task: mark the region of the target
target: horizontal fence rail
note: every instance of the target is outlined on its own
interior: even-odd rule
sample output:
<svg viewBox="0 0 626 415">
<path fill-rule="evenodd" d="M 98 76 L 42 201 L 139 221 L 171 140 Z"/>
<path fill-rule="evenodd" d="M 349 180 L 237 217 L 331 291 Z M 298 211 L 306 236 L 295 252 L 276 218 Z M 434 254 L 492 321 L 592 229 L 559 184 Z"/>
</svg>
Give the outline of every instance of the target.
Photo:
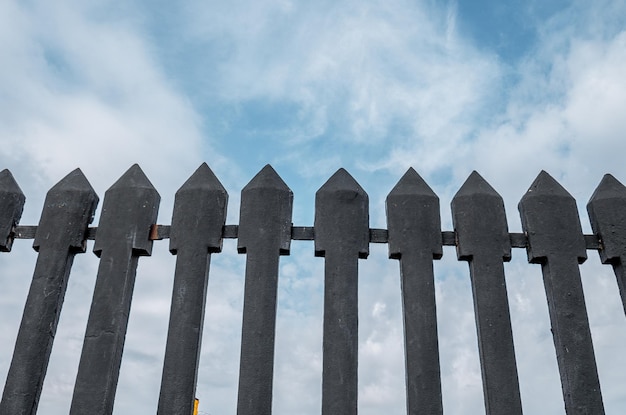
<svg viewBox="0 0 626 415">
<path fill-rule="evenodd" d="M 87 240 L 95 240 L 94 251 L 100 263 L 69 414 L 112 414 L 139 257 L 151 255 L 153 241 L 169 240 L 169 250 L 177 256 L 168 334 L 157 414 L 193 414 L 211 255 L 221 253 L 223 239 L 237 239 L 237 252 L 246 255 L 244 299 L 237 413 L 241 415 L 271 414 L 277 299 L 280 255 L 289 255 L 292 240 L 314 240 L 315 254 L 325 261 L 322 384 L 322 415 L 357 414 L 358 361 L 358 259 L 368 258 L 370 243 L 388 244 L 390 258 L 399 261 L 404 329 L 407 414 L 443 414 L 433 263 L 443 255 L 442 246 L 456 246 L 458 260 L 468 262 L 473 299 L 486 414 L 522 414 L 522 406 L 503 263 L 511 260 L 511 248 L 526 248 L 529 262 L 541 265 L 566 414 L 604 414 L 604 409 L 579 268 L 590 250 L 598 251 L 602 263 L 612 265 L 626 314 L 626 188 L 610 174 L 604 177 L 586 206 L 594 234 L 583 234 L 575 200 L 554 178 L 542 171 L 518 204 L 524 233 L 509 233 L 502 197 L 477 172 L 472 173 L 451 201 L 454 231 L 441 231 L 439 198 L 414 169 L 409 169 L 386 197 L 387 229 L 369 228 L 369 196 L 346 170 L 340 168 L 316 193 L 314 226 L 292 226 L 293 193 L 271 166 L 264 167 L 242 190 L 239 225 L 225 224 L 228 193 L 207 165 L 203 163 L 176 193 L 171 226 L 155 223 L 161 197 L 137 164 L 131 167 L 105 194 L 99 225 L 90 227 L 99 198 L 78 168 L 49 190 L 38 226 L 19 225 L 25 197 L 8 169 L 0 172 L 0 251 L 9 252 L 14 239 L 33 239 L 38 256 L 0 406 L 0 415 L 36 414 L 74 254 L 85 252 Z"/>
<path fill-rule="evenodd" d="M 314 227 L 302 226 L 291 226 L 291 240 L 310 241 L 315 240 L 315 232 Z M 162 240 L 170 238 L 171 230 L 171 225 L 154 224 L 149 235 L 149 240 Z M 369 243 L 385 244 L 389 244 L 389 232 L 387 229 L 375 228 L 369 228 Z M 15 239 L 33 239 L 38 226 L 15 226 L 12 231 Z M 510 243 L 512 248 L 528 248 L 528 236 L 524 233 L 508 233 Z M 593 250 L 604 251 L 599 235 L 595 234 L 584 234 L 585 246 L 587 250 Z M 221 238 L 226 239 L 238 239 L 239 225 L 224 225 L 221 230 Z M 457 246 L 456 232 L 452 231 L 441 231 L 442 246 Z M 95 240 L 98 227 L 88 227 L 86 233 L 86 240 Z"/>
</svg>

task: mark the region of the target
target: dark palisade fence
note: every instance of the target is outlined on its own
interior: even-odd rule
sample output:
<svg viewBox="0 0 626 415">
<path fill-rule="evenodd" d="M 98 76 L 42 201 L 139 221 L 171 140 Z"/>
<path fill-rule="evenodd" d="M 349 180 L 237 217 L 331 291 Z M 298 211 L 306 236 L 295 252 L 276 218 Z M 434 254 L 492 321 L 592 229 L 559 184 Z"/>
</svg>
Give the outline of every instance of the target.
<svg viewBox="0 0 626 415">
<path fill-rule="evenodd" d="M 244 297 L 237 413 L 241 415 L 270 415 L 272 408 L 278 286 L 280 257 L 289 254 L 292 240 L 314 240 L 316 255 L 324 260 L 324 297 L 321 413 L 325 415 L 348 415 L 358 413 L 358 327 L 359 259 L 368 258 L 370 243 L 388 243 L 390 259 L 398 260 L 403 314 L 407 414 L 443 414 L 434 261 L 442 257 L 444 245 L 455 246 L 458 258 L 469 266 L 486 414 L 510 415 L 523 413 L 504 267 L 514 248 L 526 248 L 529 263 L 540 263 L 566 414 L 604 414 L 604 407 L 579 266 L 587 258 L 587 250 L 598 251 L 602 263 L 612 265 L 626 312 L 626 187 L 608 174 L 602 179 L 587 206 L 593 234 L 584 235 L 575 199 L 553 178 L 541 171 L 519 203 L 523 233 L 509 233 L 502 197 L 477 172 L 472 173 L 451 201 L 454 230 L 441 230 L 439 198 L 415 170 L 410 168 L 386 197 L 387 229 L 369 228 L 369 196 L 345 169 L 338 170 L 316 193 L 314 226 L 292 226 L 293 193 L 271 166 L 266 166 L 242 189 L 239 225 L 226 225 L 228 193 L 205 163 L 177 191 L 170 225 L 156 224 L 160 196 L 138 165 L 133 166 L 105 193 L 98 225 L 90 227 L 99 199 L 80 170 L 73 171 L 48 191 L 38 226 L 18 224 L 26 199 L 9 170 L 0 172 L 0 251 L 10 252 L 14 238 L 33 239 L 37 258 L 0 404 L 0 415 L 36 414 L 74 257 L 86 251 L 86 241 L 92 238 L 99 265 L 69 414 L 112 414 L 140 256 L 151 256 L 154 241 L 169 239 L 169 249 L 177 258 L 157 414 L 193 414 L 211 257 L 221 252 L 223 238 L 237 238 L 237 251 L 246 256 Z"/>
</svg>

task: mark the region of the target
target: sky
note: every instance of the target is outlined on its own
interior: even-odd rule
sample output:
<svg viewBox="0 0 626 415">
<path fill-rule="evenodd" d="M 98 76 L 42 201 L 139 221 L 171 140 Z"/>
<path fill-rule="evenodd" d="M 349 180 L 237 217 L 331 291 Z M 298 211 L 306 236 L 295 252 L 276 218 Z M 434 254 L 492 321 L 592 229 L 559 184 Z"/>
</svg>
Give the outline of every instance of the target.
<svg viewBox="0 0 626 415">
<path fill-rule="evenodd" d="M 413 167 L 440 197 L 443 230 L 452 230 L 449 201 L 474 169 L 504 197 L 510 232 L 522 232 L 516 205 L 539 172 L 545 169 L 577 199 L 584 232 L 591 233 L 584 206 L 606 172 L 625 182 L 626 74 L 626 3 L 620 0 L 576 1 L 497 1 L 321 0 L 314 2 L 281 0 L 185 1 L 0 1 L 0 168 L 10 170 L 27 197 L 21 225 L 37 224 L 47 189 L 79 166 L 100 197 L 133 163 L 138 163 L 162 196 L 158 223 L 170 224 L 174 193 L 202 162 L 207 162 L 229 193 L 228 224 L 238 224 L 240 190 L 269 162 L 294 192 L 294 226 L 313 226 L 315 192 L 340 167 L 347 169 L 370 196 L 370 228 L 386 228 L 384 198 L 408 168 Z M 275 414 L 315 414 L 320 412 L 323 281 L 323 258 L 315 258 L 312 241 L 293 241 L 291 256 L 281 257 L 273 408 Z M 359 266 L 359 411 L 362 415 L 405 412 L 402 325 L 398 261 L 388 259 L 387 246 L 377 243 Z M 167 240 L 155 243 L 153 256 L 140 259 L 114 414 L 148 414 L 156 411 L 165 344 L 175 257 L 169 254 Z M 245 256 L 236 254 L 236 240 L 225 240 L 223 252 L 212 257 L 197 395 L 202 415 L 235 414 Z M 505 266 L 524 413 L 565 414 L 539 265 L 527 265 L 525 250 L 514 249 L 512 261 Z M 484 412 L 468 266 L 456 260 L 454 247 L 444 247 L 444 256 L 435 266 L 444 412 L 451 414 L 474 414 Z M 591 251 L 581 270 L 606 413 L 621 414 L 626 406 L 625 318 L 611 267 L 601 265 L 597 253 Z M 66 414 L 69 407 L 97 269 L 92 240 L 86 253 L 76 257 L 40 402 L 40 414 Z M 0 377 L 5 379 L 36 257 L 31 240 L 16 240 L 11 254 L 1 254 L 0 331 Z"/>
</svg>

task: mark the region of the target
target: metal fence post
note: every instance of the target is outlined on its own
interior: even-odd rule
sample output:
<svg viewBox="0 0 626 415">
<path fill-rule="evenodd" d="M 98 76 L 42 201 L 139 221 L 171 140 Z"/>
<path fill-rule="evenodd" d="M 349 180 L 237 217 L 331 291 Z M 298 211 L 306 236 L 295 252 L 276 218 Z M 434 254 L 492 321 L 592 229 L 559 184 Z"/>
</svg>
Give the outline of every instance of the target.
<svg viewBox="0 0 626 415">
<path fill-rule="evenodd" d="M 604 410 L 579 268 L 578 264 L 586 260 L 586 246 L 574 197 L 543 170 L 537 177 L 519 203 L 519 209 L 522 220 L 522 226 L 528 237 L 527 253 L 529 262 L 541 264 L 562 388 L 567 415 L 604 414 Z"/>
<path fill-rule="evenodd" d="M 433 261 L 442 257 L 442 239 L 439 200 L 433 191 L 411 167 L 400 180 L 387 197 L 386 202 L 390 258 L 399 260 L 400 266 L 405 345 L 407 413 L 411 415 L 432 415 L 443 414 L 439 357 Z"/>
<path fill-rule="evenodd" d="M 191 414 L 194 407 L 205 307 L 211 253 L 220 252 L 222 245 L 222 233 L 225 222 L 228 196 L 222 185 L 204 162 L 176 193 L 171 230 L 170 251 L 177 256 L 163 372 L 157 413 L 161 415 L 180 414 Z"/>
<path fill-rule="evenodd" d="M 598 251 L 603 264 L 612 264 L 614 271 L 625 314 L 626 314 L 626 199 L 626 187 L 612 176 L 607 174 L 603 178 L 587 204 L 587 208 L 592 228 L 595 234 L 599 236 L 602 248 Z"/>
<path fill-rule="evenodd" d="M 9 252 L 12 246 L 14 234 L 14 227 L 18 224 L 21 217 L 25 201 L 25 196 L 13 177 L 9 170 L 5 169 L 0 172 L 0 252 Z"/>
<path fill-rule="evenodd" d="M 246 266 L 240 368 L 237 415 L 270 415 L 272 407 L 272 391 L 279 260 L 279 256 L 289 254 L 291 238 L 293 195 L 291 191 L 270 165 L 266 165 L 244 188 L 241 193 L 241 205 L 238 241 L 238 252 L 246 254 Z"/>
<path fill-rule="evenodd" d="M 323 349 L 322 415 L 348 415 L 357 413 L 358 377 L 358 258 L 366 258 L 369 253 L 369 223 L 368 196 L 361 187 L 344 169 L 340 169 L 316 192 L 315 231 L 315 255 L 325 257 L 324 321 Z"/>
<path fill-rule="evenodd" d="M 469 265 L 474 305 L 486 414 L 491 415 L 521 415 L 522 411 L 509 308 L 503 263 L 511 259 L 511 246 L 503 201 L 501 197 L 475 170 L 469 177 L 454 197 L 451 204 L 453 217 L 453 222 L 457 237 L 457 255 L 459 260 L 468 261 Z"/>
<path fill-rule="evenodd" d="M 98 201 L 98 197 L 80 170 L 76 169 L 49 190 L 33 245 L 39 253 L 18 334 L 12 360 L 0 405 L 0 414 L 35 414 L 42 388 L 68 282 L 70 270 L 76 253 L 85 251 L 87 226 L 92 220 Z"/>
<path fill-rule="evenodd" d="M 108 415 L 112 413 L 129 315 L 139 256 L 151 255 L 152 243 L 149 236 L 151 228 L 156 221 L 160 196 L 136 163 L 106 192 L 94 248 L 94 252 L 100 257 L 98 272 L 70 410 L 70 415 Z"/>
</svg>

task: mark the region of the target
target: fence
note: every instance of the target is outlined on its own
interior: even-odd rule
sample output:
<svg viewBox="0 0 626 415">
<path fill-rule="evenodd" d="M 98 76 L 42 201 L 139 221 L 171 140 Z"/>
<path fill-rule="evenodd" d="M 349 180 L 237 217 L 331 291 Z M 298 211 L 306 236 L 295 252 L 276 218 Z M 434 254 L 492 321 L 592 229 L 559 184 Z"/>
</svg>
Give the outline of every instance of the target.
<svg viewBox="0 0 626 415">
<path fill-rule="evenodd" d="M 159 414 L 192 414 L 211 254 L 220 253 L 223 238 L 238 238 L 238 252 L 246 254 L 245 285 L 237 414 L 242 415 L 271 414 L 279 255 L 289 255 L 291 240 L 314 240 L 316 256 L 325 257 L 322 396 L 322 414 L 357 414 L 358 308 L 358 259 L 368 257 L 370 243 L 388 243 L 390 258 L 400 261 L 405 343 L 407 412 L 411 414 L 443 414 L 434 285 L 433 260 L 441 257 L 443 245 L 456 246 L 458 259 L 469 263 L 485 404 L 487 414 L 522 414 L 522 410 L 503 262 L 510 260 L 512 248 L 526 248 L 529 262 L 541 265 L 565 407 L 568 414 L 603 414 L 604 410 L 579 268 L 589 250 L 598 250 L 603 263 L 612 264 L 626 311 L 623 262 L 626 255 L 626 187 L 606 174 L 587 206 L 594 234 L 584 236 L 574 198 L 544 171 L 540 173 L 519 204 L 524 233 L 509 233 L 502 198 L 479 174 L 473 172 L 452 200 L 453 231 L 441 231 L 439 199 L 415 171 L 410 168 L 386 198 L 388 229 L 369 229 L 368 195 L 343 168 L 336 172 L 316 193 L 314 227 L 292 226 L 292 192 L 270 166 L 266 166 L 242 191 L 239 225 L 225 225 L 228 194 L 205 163 L 177 191 L 171 226 L 155 224 L 160 196 L 136 164 L 106 192 L 98 227 L 90 227 L 99 198 L 78 168 L 49 190 L 38 226 L 18 226 L 25 198 L 8 169 L 0 173 L 0 251 L 10 251 L 14 238 L 32 238 L 38 256 L 0 406 L 0 415 L 36 414 L 74 254 L 85 252 L 86 240 L 95 239 L 94 250 L 100 262 L 69 414 L 112 414 L 139 256 L 151 255 L 153 240 L 169 239 L 171 252 L 177 256 L 169 325 L 158 409 Z"/>
</svg>

